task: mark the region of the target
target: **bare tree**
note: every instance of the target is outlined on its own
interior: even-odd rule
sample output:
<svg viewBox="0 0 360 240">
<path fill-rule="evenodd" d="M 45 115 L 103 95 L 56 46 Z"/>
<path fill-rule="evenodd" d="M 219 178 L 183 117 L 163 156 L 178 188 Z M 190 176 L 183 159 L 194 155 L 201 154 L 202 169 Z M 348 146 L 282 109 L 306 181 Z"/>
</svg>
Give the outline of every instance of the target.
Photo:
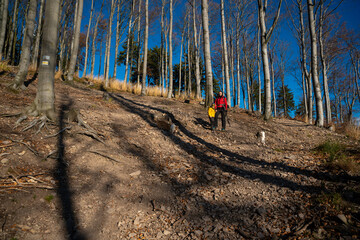
<svg viewBox="0 0 360 240">
<path fill-rule="evenodd" d="M 5 38 L 7 22 L 8 14 L 8 0 L 1 0 L 2 8 L 2 13 L 0 13 L 2 18 L 1 19 L 0 39 L 0 61 L 2 60 L 4 48 Z"/>
<path fill-rule="evenodd" d="M 44 115 L 53 120 L 56 118 L 54 102 L 55 95 L 54 92 L 54 78 L 56 63 L 56 57 L 58 34 L 58 24 L 60 11 L 60 0 L 52 0 L 47 2 L 45 8 L 45 15 L 43 33 L 42 43 L 41 48 L 41 59 L 42 61 L 39 68 L 38 82 L 37 89 L 37 94 L 33 105 L 30 111 L 34 115 Z"/>
<path fill-rule="evenodd" d="M 196 0 L 193 0 L 193 7 L 192 5 L 193 11 L 193 22 L 194 36 L 193 34 L 194 40 L 195 59 L 195 69 L 196 87 L 196 98 L 199 99 L 200 99 L 201 95 L 201 88 L 200 83 L 201 79 L 200 74 L 200 60 L 198 44 L 197 36 L 196 17 Z"/>
<path fill-rule="evenodd" d="M 103 0 L 102 3 L 99 14 L 97 18 L 96 23 L 94 29 L 93 39 L 92 42 L 91 59 L 91 75 L 92 79 L 94 75 L 95 57 L 95 53 L 96 49 L 95 50 L 97 35 L 98 37 L 98 31 L 99 23 L 101 19 L 101 15 L 105 0 Z"/>
<path fill-rule="evenodd" d="M 277 12 L 273 22 L 269 30 L 267 32 L 266 25 L 266 18 L 267 0 L 258 0 L 258 15 L 261 33 L 261 43 L 262 57 L 264 77 L 265 93 L 265 104 L 264 119 L 266 120 L 270 119 L 271 115 L 271 89 L 270 74 L 270 70 L 268 56 L 268 52 L 267 45 L 276 26 L 279 18 L 282 0 L 279 1 Z"/>
<path fill-rule="evenodd" d="M 27 37 L 26 37 L 22 46 L 21 56 L 20 63 L 20 68 L 14 80 L 14 82 L 12 86 L 14 89 L 21 88 L 25 88 L 24 83 L 25 80 L 27 75 L 30 62 L 31 44 L 32 46 L 33 34 L 35 25 L 36 13 L 37 4 L 37 0 L 30 0 L 29 3 L 29 8 L 26 20 L 26 33 Z"/>
<path fill-rule="evenodd" d="M 167 98 L 171 98 L 173 94 L 173 64 L 172 66 L 173 54 L 172 38 L 173 28 L 173 0 L 170 0 L 169 3 L 170 18 L 169 35 L 169 83 L 168 94 Z"/>
<path fill-rule="evenodd" d="M 105 68 L 105 87 L 108 87 L 109 85 L 109 74 L 110 56 L 111 41 L 112 35 L 112 28 L 113 16 L 115 11 L 117 0 L 112 0 L 110 12 L 109 21 L 107 41 L 106 48 Z"/>
<path fill-rule="evenodd" d="M 67 78 L 68 81 L 72 81 L 75 70 L 77 59 L 79 46 L 80 30 L 82 17 L 83 7 L 83 0 L 78 0 L 78 4 L 77 15 L 75 15 L 76 25 L 75 27 L 74 36 L 73 46 L 70 59 L 69 69 L 68 73 Z"/>
<path fill-rule="evenodd" d="M 313 0 L 307 0 L 309 25 L 311 42 L 311 71 L 316 102 L 316 125 L 323 128 L 324 124 L 323 105 L 322 101 L 321 90 L 318 72 L 317 46 L 316 25 L 316 21 L 314 15 L 314 5 Z"/>
<path fill-rule="evenodd" d="M 89 41 L 91 25 L 93 16 L 94 4 L 94 0 L 92 0 L 91 4 L 91 8 L 90 13 L 88 27 L 86 36 L 85 45 L 86 43 L 85 50 L 85 60 L 83 73 L 83 77 L 86 76 L 87 70 L 88 55 Z"/>
<path fill-rule="evenodd" d="M 127 45 L 126 57 L 125 64 L 125 73 L 124 82 L 126 83 L 128 82 L 128 78 L 129 64 L 130 45 L 131 37 L 131 32 L 133 25 L 133 21 L 132 21 L 134 10 L 135 2 L 136 1 L 132 0 L 131 6 L 131 10 L 128 24 L 128 28 Z"/>
<path fill-rule="evenodd" d="M 211 103 L 212 105 L 213 99 L 213 78 L 211 62 L 210 42 L 209 29 L 208 5 L 208 0 L 202 0 L 202 15 L 203 29 L 203 33 L 204 39 L 203 40 L 204 48 L 203 46 L 204 52 L 205 65 L 206 77 L 206 81 L 205 100 L 205 106 L 210 106 Z"/>
<path fill-rule="evenodd" d="M 41 34 L 42 30 L 42 25 L 43 13 L 45 2 L 45 0 L 41 0 L 40 5 L 39 17 L 38 21 L 36 37 L 34 48 L 34 52 L 32 60 L 32 65 L 36 67 L 38 66 L 39 51 Z"/>
<path fill-rule="evenodd" d="M 12 52 L 13 48 L 14 40 L 16 38 L 14 38 L 16 31 L 17 22 L 18 10 L 18 6 L 19 0 L 15 0 L 14 8 L 13 12 L 12 25 L 10 34 L 9 43 L 9 47 L 7 55 L 7 59 L 11 59 Z M 15 43 L 16 45 L 16 40 Z"/>
<path fill-rule="evenodd" d="M 148 0 L 145 0 L 145 25 L 144 44 L 144 58 L 142 76 L 142 86 L 141 95 L 146 95 L 146 86 L 147 70 L 147 66 L 148 48 L 148 44 L 149 26 L 149 18 L 148 13 L 149 5 Z"/>
<path fill-rule="evenodd" d="M 222 40 L 223 46 L 224 60 L 224 64 L 225 70 L 224 68 L 225 74 L 226 90 L 227 98 L 228 101 L 231 105 L 231 96 L 230 85 L 229 66 L 229 61 L 227 43 L 226 29 L 225 25 L 224 0 L 221 0 L 221 28 L 222 36 L 223 42 Z"/>
</svg>

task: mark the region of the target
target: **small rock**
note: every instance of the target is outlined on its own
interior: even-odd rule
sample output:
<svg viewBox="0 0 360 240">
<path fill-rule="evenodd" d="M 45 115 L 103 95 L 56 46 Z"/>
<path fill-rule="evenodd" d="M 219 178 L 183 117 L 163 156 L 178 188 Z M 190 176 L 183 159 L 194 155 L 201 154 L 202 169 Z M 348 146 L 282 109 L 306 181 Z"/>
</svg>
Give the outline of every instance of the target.
<svg viewBox="0 0 360 240">
<path fill-rule="evenodd" d="M 166 230 L 164 230 L 163 233 L 165 235 L 170 235 L 172 233 L 170 231 Z"/>
<path fill-rule="evenodd" d="M 23 156 L 25 153 L 25 151 L 23 151 L 17 154 L 20 156 Z"/>
<path fill-rule="evenodd" d="M 305 215 L 301 213 L 299 214 L 298 215 L 300 219 L 304 219 L 305 216 L 303 216 Z"/>
<path fill-rule="evenodd" d="M 139 170 L 137 171 L 136 171 L 130 174 L 131 177 L 138 177 L 141 173 L 141 171 Z"/>
<path fill-rule="evenodd" d="M 140 221 L 140 220 L 137 216 L 134 221 L 134 225 L 139 225 Z"/>
<path fill-rule="evenodd" d="M 260 216 L 264 216 L 266 214 L 266 210 L 264 208 L 260 207 L 261 208 L 257 208 L 256 211 Z"/>
<path fill-rule="evenodd" d="M 200 230 L 195 230 L 195 234 L 199 237 L 204 233 Z"/>
<path fill-rule="evenodd" d="M 347 217 L 346 219 L 345 215 L 341 214 L 338 214 L 337 216 L 343 223 L 348 224 Z"/>
<path fill-rule="evenodd" d="M 9 161 L 9 159 L 5 158 L 1 160 L 2 165 L 3 164 L 7 164 Z"/>
</svg>

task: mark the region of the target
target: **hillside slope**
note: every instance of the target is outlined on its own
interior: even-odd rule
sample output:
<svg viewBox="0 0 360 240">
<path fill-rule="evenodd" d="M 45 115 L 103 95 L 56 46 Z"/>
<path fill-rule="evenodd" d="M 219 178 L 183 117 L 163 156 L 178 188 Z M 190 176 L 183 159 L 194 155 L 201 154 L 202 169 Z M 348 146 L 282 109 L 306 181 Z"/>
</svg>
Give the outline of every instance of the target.
<svg viewBox="0 0 360 240">
<path fill-rule="evenodd" d="M 241 239 L 315 237 L 326 238 L 341 235 L 356 238 L 359 230 L 359 196 L 357 190 L 352 190 L 347 200 L 354 208 L 351 215 L 343 214 L 352 223 L 344 226 L 336 217 L 337 212 L 316 203 L 315 199 L 336 189 L 353 189 L 359 184 L 359 178 L 342 172 L 336 174 L 328 171 L 313 151 L 316 146 L 330 139 L 359 146 L 344 136 L 294 120 L 277 119 L 267 122 L 239 110 L 229 111 L 230 125 L 225 132 L 212 132 L 207 125 L 207 114 L 204 108 L 198 104 L 187 104 L 179 101 L 153 97 L 143 97 L 125 93 L 106 93 L 76 82 L 70 85 L 56 80 L 55 84 L 57 109 L 59 117 L 58 123 L 50 123 L 39 132 L 37 126 L 26 131 L 22 131 L 34 118 L 29 118 L 13 129 L 17 118 L 0 117 L 0 176 L 1 182 L 0 195 L 1 239 L 124 239 Z M 21 111 L 34 100 L 36 92 L 36 80 L 25 92 L 13 93 L 5 87 L 13 77 L 5 73 L 0 80 L 1 113 L 16 113 Z M 96 131 L 98 138 L 82 127 L 63 116 L 70 108 L 78 111 L 86 124 Z M 177 127 L 177 132 L 172 134 L 157 120 L 166 115 Z M 266 131 L 266 145 L 260 144 L 256 136 L 259 131 Z"/>
</svg>

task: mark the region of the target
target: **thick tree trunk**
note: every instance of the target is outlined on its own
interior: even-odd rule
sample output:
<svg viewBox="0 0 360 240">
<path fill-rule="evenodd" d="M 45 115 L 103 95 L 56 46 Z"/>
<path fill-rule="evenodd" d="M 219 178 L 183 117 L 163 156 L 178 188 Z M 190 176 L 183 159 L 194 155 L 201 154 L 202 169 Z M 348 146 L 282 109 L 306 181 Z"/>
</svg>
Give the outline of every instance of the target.
<svg viewBox="0 0 360 240">
<path fill-rule="evenodd" d="M 134 9 L 134 4 L 135 6 L 134 0 L 132 0 L 130 16 L 128 26 L 127 46 L 126 55 L 125 66 L 125 70 L 124 83 L 128 83 L 128 79 L 129 63 L 130 47 L 131 35 L 132 25 L 132 21 Z"/>
<path fill-rule="evenodd" d="M 311 42 L 311 69 L 314 91 L 315 91 L 316 107 L 316 125 L 320 127 L 324 127 L 324 120 L 323 107 L 319 77 L 318 72 L 317 46 L 316 26 L 314 25 L 316 24 L 314 16 L 314 5 L 313 0 L 307 0 L 308 10 L 309 25 Z"/>
<path fill-rule="evenodd" d="M 72 81 L 73 80 L 73 76 L 75 72 L 75 70 L 77 59 L 79 46 L 80 32 L 81 22 L 82 18 L 83 6 L 83 0 L 78 0 L 78 4 L 77 15 L 75 16 L 76 22 L 75 30 L 74 33 L 74 37 L 73 46 L 70 59 L 68 75 L 67 74 L 67 79 L 68 81 Z"/>
<path fill-rule="evenodd" d="M 89 42 L 90 30 L 92 21 L 94 6 L 94 0 L 92 0 L 91 4 L 91 8 L 90 13 L 88 27 L 86 36 L 85 45 L 85 60 L 83 72 L 83 77 L 86 76 L 87 72 L 88 54 Z"/>
<path fill-rule="evenodd" d="M 40 41 L 41 37 L 42 27 L 43 11 L 45 3 L 45 0 L 41 0 L 40 7 L 40 9 L 38 23 L 36 37 L 34 48 L 34 54 L 32 60 L 32 65 L 36 67 L 37 69 L 38 65 L 39 53 L 40 45 Z"/>
<path fill-rule="evenodd" d="M 221 0 L 221 28 L 223 43 L 224 62 L 225 68 L 225 76 L 226 88 L 227 100 L 231 105 L 231 96 L 230 85 L 229 66 L 229 62 L 227 44 L 227 40 L 225 22 L 224 4 L 224 0 Z"/>
<path fill-rule="evenodd" d="M 38 82 L 38 86 L 36 98 L 34 104 L 35 108 L 33 114 L 39 115 L 41 114 L 45 115 L 51 119 L 55 119 L 55 111 L 54 100 L 55 96 L 54 91 L 54 78 L 56 63 L 57 40 L 58 32 L 58 24 L 60 5 L 60 0 L 52 0 L 47 2 L 45 8 L 45 15 L 43 33 L 42 43 L 41 48 L 41 63 L 39 69 Z"/>
<path fill-rule="evenodd" d="M 149 6 L 148 0 L 145 0 L 145 25 L 144 44 L 144 59 L 143 68 L 142 75 L 143 73 L 142 80 L 142 86 L 141 95 L 146 95 L 146 86 L 147 70 L 147 66 L 148 48 L 148 37 L 149 33 L 148 29 L 149 29 L 148 4 Z"/>
<path fill-rule="evenodd" d="M 172 66 L 173 60 L 173 49 L 172 42 L 173 24 L 173 0 L 170 0 L 169 4 L 170 10 L 169 8 L 170 14 L 169 39 L 169 85 L 167 98 L 172 98 L 173 92 L 173 64 Z"/>
<path fill-rule="evenodd" d="M 261 49 L 263 65 L 264 78 L 265 94 L 265 104 L 264 119 L 269 120 L 271 116 L 271 89 L 270 74 L 270 70 L 268 56 L 268 50 L 267 45 L 269 41 L 273 31 L 276 26 L 278 19 L 279 19 L 282 0 L 279 1 L 279 5 L 277 10 L 277 14 L 271 27 L 267 32 L 266 25 L 266 2 L 268 1 L 263 2 L 263 0 L 258 0 L 258 15 L 261 33 Z"/>
<path fill-rule="evenodd" d="M 206 73 L 206 81 L 205 100 L 205 106 L 207 107 L 211 105 L 213 101 L 213 80 L 212 67 L 211 60 L 210 41 L 209 28 L 208 7 L 208 0 L 202 0 L 202 11 L 203 29 L 203 33 L 204 39 L 203 40 L 204 48 L 203 46 L 204 52 L 205 69 Z"/>
<path fill-rule="evenodd" d="M 20 68 L 15 78 L 13 88 L 20 88 L 18 87 L 24 88 L 24 81 L 25 81 L 30 63 L 31 47 L 32 46 L 33 34 L 35 26 L 36 12 L 37 4 L 37 0 L 30 0 L 29 4 L 29 8 L 26 23 L 26 34 L 27 36 L 22 46 L 20 64 Z"/>
<path fill-rule="evenodd" d="M 6 28 L 7 24 L 8 8 L 8 0 L 2 0 L 2 13 L 0 13 L 2 17 L 1 21 L 0 38 L 0 61 L 2 60 L 4 48 L 5 38 Z"/>
<path fill-rule="evenodd" d="M 13 12 L 12 25 L 10 34 L 9 43 L 9 47 L 7 57 L 7 59 L 11 59 L 12 55 L 13 46 L 14 42 L 14 38 L 16 31 L 17 22 L 18 10 L 18 6 L 19 0 L 15 0 L 14 8 Z M 16 40 L 15 43 L 16 45 Z"/>
</svg>

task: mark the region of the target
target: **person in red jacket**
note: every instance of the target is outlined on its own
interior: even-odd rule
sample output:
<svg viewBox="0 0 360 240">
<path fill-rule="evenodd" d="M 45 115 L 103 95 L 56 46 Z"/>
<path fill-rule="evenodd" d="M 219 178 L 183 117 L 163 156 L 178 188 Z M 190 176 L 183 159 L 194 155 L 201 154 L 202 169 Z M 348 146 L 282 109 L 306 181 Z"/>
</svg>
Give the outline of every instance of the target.
<svg viewBox="0 0 360 240">
<path fill-rule="evenodd" d="M 215 126 L 217 129 L 218 123 L 218 117 L 220 113 L 221 115 L 222 125 L 222 129 L 220 130 L 224 131 L 226 127 L 226 117 L 228 105 L 227 104 L 227 100 L 225 96 L 224 97 L 223 92 L 220 91 L 217 96 L 216 100 L 215 101 L 215 108 L 216 112 L 215 117 Z"/>
</svg>

